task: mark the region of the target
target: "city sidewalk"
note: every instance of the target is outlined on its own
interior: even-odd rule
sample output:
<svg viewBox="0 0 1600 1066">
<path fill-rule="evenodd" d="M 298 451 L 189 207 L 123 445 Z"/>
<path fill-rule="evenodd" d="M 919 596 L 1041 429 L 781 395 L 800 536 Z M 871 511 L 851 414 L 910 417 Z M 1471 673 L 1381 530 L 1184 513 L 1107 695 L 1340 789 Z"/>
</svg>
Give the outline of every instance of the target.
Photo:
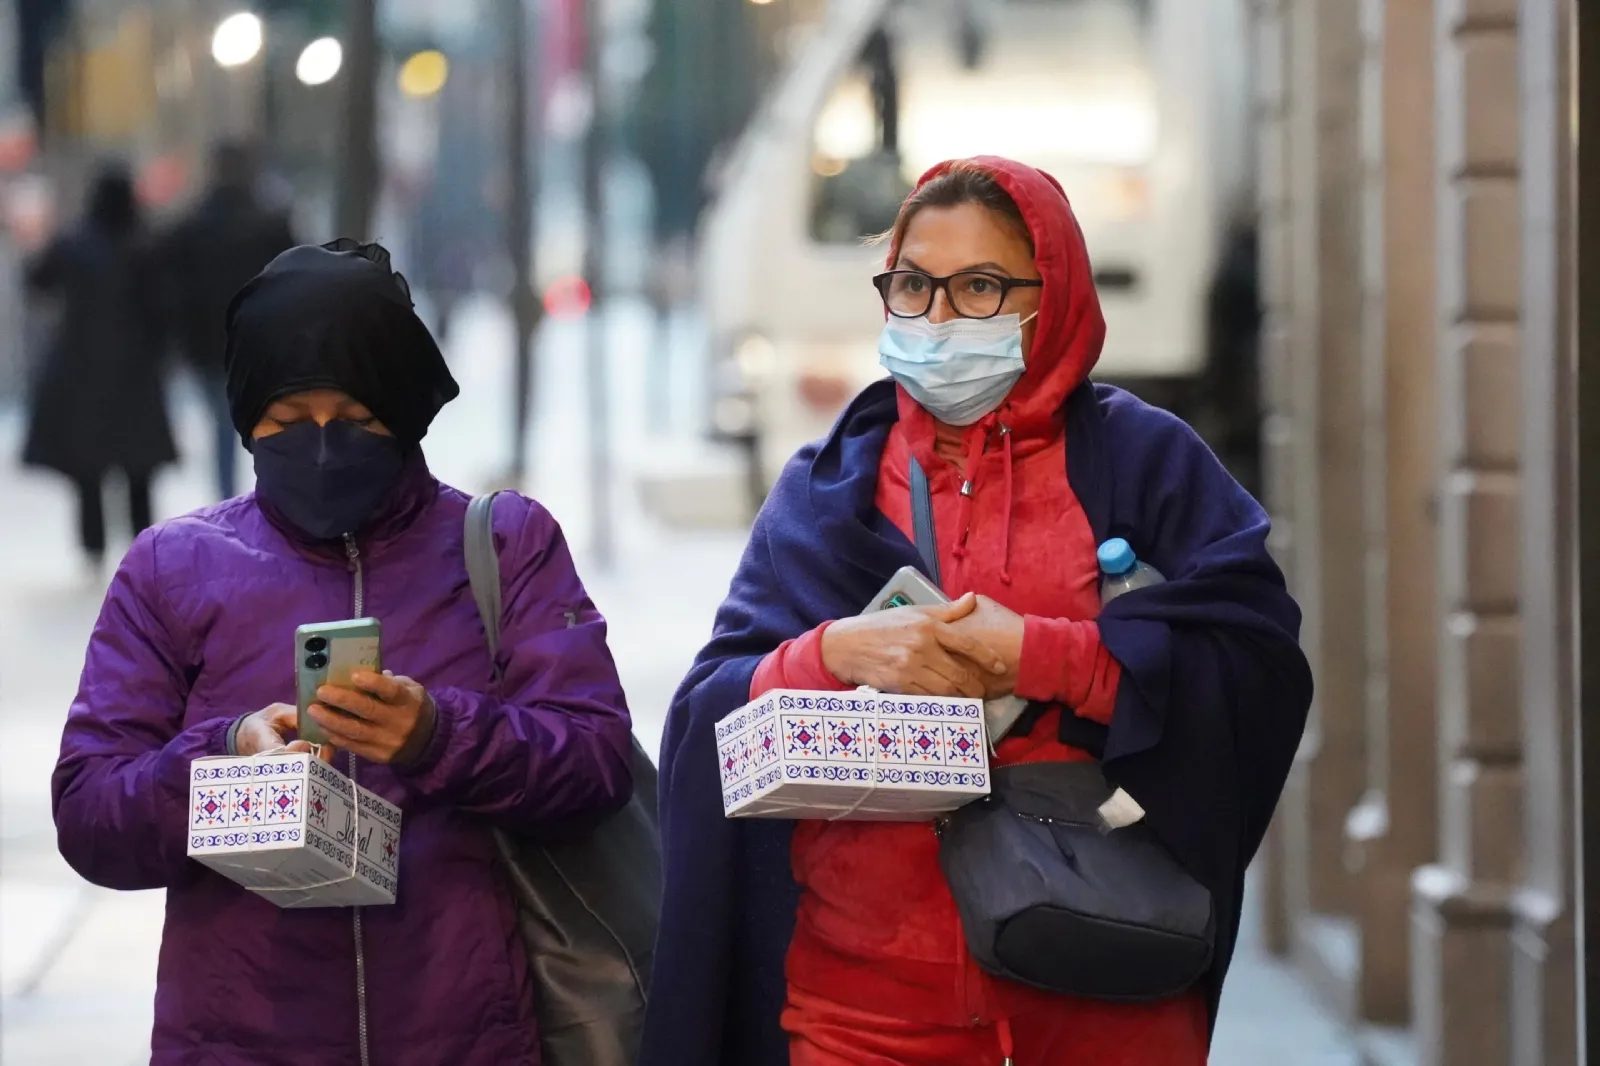
<svg viewBox="0 0 1600 1066">
<path fill-rule="evenodd" d="M 62 484 L 14 466 L 21 422 L 15 409 L 0 409 L 0 924 L 0 1060 L 8 1066 L 133 1066 L 146 1060 L 163 901 L 160 893 L 112 893 L 83 884 L 56 853 L 48 791 L 59 734 L 105 583 L 81 572 L 72 538 L 71 502 Z M 611 640 L 643 744 L 655 751 L 670 694 L 706 635 L 743 543 L 740 533 L 669 534 L 644 519 L 627 484 L 632 463 L 650 462 L 662 446 L 643 431 L 642 363 L 654 343 L 641 308 L 614 315 L 615 447 L 619 457 L 615 498 L 619 548 L 615 567 L 602 572 L 589 557 L 581 328 L 554 322 L 543 341 L 536 440 L 530 444 L 531 488 L 565 526 L 593 597 L 611 622 Z M 1261 957 L 1252 922 L 1236 961 L 1212 1058 L 1218 1066 L 1352 1066 L 1354 1058 L 1335 1026 L 1321 1017 L 1289 971 Z M 464 395 L 442 415 L 428 441 L 429 460 L 439 476 L 467 490 L 481 490 L 503 473 L 510 416 L 506 322 L 492 307 L 480 306 L 465 316 L 451 355 Z M 195 397 L 181 392 L 174 415 L 186 461 L 158 482 L 159 512 L 176 513 L 208 502 L 208 430 Z"/>
</svg>

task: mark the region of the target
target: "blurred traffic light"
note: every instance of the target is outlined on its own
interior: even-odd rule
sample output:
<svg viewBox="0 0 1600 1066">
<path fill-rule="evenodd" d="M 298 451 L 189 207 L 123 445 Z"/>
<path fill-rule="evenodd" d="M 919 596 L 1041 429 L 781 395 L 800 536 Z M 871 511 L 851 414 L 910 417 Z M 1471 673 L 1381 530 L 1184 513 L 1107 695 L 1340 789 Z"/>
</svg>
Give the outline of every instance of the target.
<svg viewBox="0 0 1600 1066">
<path fill-rule="evenodd" d="M 544 306 L 547 314 L 554 318 L 578 318 L 586 314 L 591 306 L 593 297 L 590 287 L 584 278 L 576 276 L 566 276 L 556 280 L 549 285 L 544 294 Z"/>
<path fill-rule="evenodd" d="M 449 76 L 449 61 L 442 52 L 435 50 L 424 50 L 411 55 L 402 65 L 398 74 L 398 86 L 403 95 L 414 98 L 422 98 L 434 96 L 444 88 Z"/>
</svg>

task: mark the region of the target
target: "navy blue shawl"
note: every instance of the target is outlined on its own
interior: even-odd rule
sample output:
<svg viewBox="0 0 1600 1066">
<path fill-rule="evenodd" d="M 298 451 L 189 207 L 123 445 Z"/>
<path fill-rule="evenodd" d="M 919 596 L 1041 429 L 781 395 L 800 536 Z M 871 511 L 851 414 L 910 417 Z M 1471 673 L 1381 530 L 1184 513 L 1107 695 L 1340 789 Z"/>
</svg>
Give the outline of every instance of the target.
<svg viewBox="0 0 1600 1066">
<path fill-rule="evenodd" d="M 1110 730 L 1063 714 L 1063 739 L 1103 752 L 1104 772 L 1146 808 L 1150 825 L 1192 873 L 1212 890 L 1218 907 L 1218 955 L 1206 989 L 1213 1019 L 1237 933 L 1245 871 L 1263 837 L 1304 729 L 1312 692 L 1311 673 L 1298 644 L 1300 613 L 1267 549 L 1268 518 L 1189 428 L 1174 417 L 1111 387 L 1084 385 L 1067 400 L 1067 475 L 1098 540 L 1121 535 L 1169 581 L 1113 600 L 1098 619 L 1103 643 L 1124 668 Z M 641 1066 L 786 1066 L 790 1054 L 778 1021 L 786 991 L 784 961 L 799 899 L 790 864 L 791 822 L 724 819 L 712 726 L 747 699 L 754 669 L 779 644 L 828 620 L 856 614 L 899 567 L 920 562 L 913 544 L 874 506 L 877 472 L 888 431 L 897 417 L 893 385 L 885 380 L 866 389 L 847 409 L 827 439 L 804 449 L 788 464 L 758 518 L 711 637 L 673 699 L 659 763 L 665 894 Z"/>
</svg>

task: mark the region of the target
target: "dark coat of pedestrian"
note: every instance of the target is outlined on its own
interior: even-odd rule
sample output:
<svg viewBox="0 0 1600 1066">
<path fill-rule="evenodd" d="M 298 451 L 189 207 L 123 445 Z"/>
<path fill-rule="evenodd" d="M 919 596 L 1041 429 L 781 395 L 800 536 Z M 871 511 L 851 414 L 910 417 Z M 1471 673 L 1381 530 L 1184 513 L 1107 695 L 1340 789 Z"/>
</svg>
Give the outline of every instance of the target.
<svg viewBox="0 0 1600 1066">
<path fill-rule="evenodd" d="M 220 499 L 232 498 L 237 490 L 236 463 L 240 450 L 225 398 L 224 365 L 227 308 L 236 293 L 271 261 L 296 243 L 287 213 L 266 202 L 257 192 L 257 168 L 248 147 L 226 141 L 213 151 L 211 185 L 196 204 L 159 243 L 170 326 L 180 352 L 198 377 L 213 419 L 217 491 Z"/>
<path fill-rule="evenodd" d="M 189 213 L 179 221 L 161 242 L 174 319 L 173 325 L 180 351 L 200 371 L 222 373 L 226 346 L 226 313 L 232 298 L 272 260 L 296 244 L 287 214 L 267 203 L 255 191 L 255 167 L 245 148 L 224 144 L 214 152 L 212 184 Z"/>
<path fill-rule="evenodd" d="M 27 266 L 29 288 L 59 302 L 59 320 L 33 377 L 23 463 L 53 470 L 73 479 L 80 496 L 80 536 L 84 550 L 96 564 L 105 555 L 106 535 L 101 486 L 109 474 L 120 472 L 128 481 L 131 526 L 135 535 L 151 524 L 150 479 L 158 468 L 178 458 L 166 409 L 160 354 L 159 297 L 151 252 L 130 174 L 119 165 L 110 165 L 95 179 L 83 222 L 57 237 Z"/>
</svg>

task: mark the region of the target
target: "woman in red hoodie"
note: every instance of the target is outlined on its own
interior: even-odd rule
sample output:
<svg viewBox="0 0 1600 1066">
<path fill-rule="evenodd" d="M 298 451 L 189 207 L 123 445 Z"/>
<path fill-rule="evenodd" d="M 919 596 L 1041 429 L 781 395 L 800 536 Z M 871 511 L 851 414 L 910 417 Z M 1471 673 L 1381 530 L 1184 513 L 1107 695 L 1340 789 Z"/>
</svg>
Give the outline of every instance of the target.
<svg viewBox="0 0 1600 1066">
<path fill-rule="evenodd" d="M 880 356 L 898 384 L 899 418 L 888 436 L 877 473 L 876 507 L 909 537 L 913 534 L 909 460 L 915 456 L 930 481 L 943 587 L 957 601 L 946 608 L 897 610 L 827 622 L 773 650 L 754 673 L 751 698 L 774 688 L 847 689 L 863 684 L 883 691 L 991 697 L 1011 693 L 1052 708 L 1029 731 L 1000 742 L 995 764 L 1089 758 L 1058 740 L 1060 714 L 1109 721 L 1119 679 L 1119 665 L 1102 648 L 1094 619 L 1100 608 L 1095 536 L 1067 478 L 1064 401 L 1086 379 L 1100 352 L 1105 329 L 1083 240 L 1061 187 L 1037 169 L 985 158 L 948 164 L 930 174 L 904 204 L 891 236 L 888 272 L 875 279 L 889 315 Z M 789 991 L 783 1018 L 794 1066 L 999 1066 L 1198 1066 L 1206 1060 L 1209 1016 L 1200 992 L 1153 1004 L 1117 1004 L 1044 993 L 984 973 L 971 958 L 938 859 L 938 842 L 930 825 L 808 821 L 795 827 L 791 859 L 802 897 L 787 960 Z"/>
<path fill-rule="evenodd" d="M 1061 187 L 1045 173 L 1006 160 L 982 158 L 934 167 L 903 206 L 878 286 L 887 310 L 879 357 L 892 377 L 860 392 L 827 437 L 800 450 L 778 478 L 758 517 L 713 629 L 669 708 L 660 763 L 663 899 L 639 1066 L 1201 1066 L 1235 942 L 1246 870 L 1264 835 L 1303 734 L 1314 684 L 1298 639 L 1301 616 L 1267 547 L 1270 521 L 1187 425 L 1117 389 L 1087 382 L 1106 332 L 1083 239 Z M 934 825 L 728 818 L 717 766 L 716 726 L 745 702 L 776 687 L 843 690 L 860 684 L 886 692 L 1025 697 L 1030 713 L 1000 740 L 994 764 L 1099 760 L 1105 776 L 1145 808 L 1149 833 L 1212 899 L 1209 969 L 1183 993 L 1140 1005 L 1046 993 L 998 979 L 976 966 L 942 869 Z M 1096 540 L 1124 537 L 1168 579 L 1099 606 Z M 922 565 L 957 601 L 858 616 L 894 572 Z M 926 473 L 931 525 L 937 557 L 920 555 L 910 485 L 913 469 Z M 1142 965 L 1137 948 L 1109 957 L 1105 993 L 1119 987 L 1111 970 Z M 1081 946 L 1043 942 L 1041 956 Z M 1007 869 L 980 871 L 1002 885 Z"/>
</svg>

